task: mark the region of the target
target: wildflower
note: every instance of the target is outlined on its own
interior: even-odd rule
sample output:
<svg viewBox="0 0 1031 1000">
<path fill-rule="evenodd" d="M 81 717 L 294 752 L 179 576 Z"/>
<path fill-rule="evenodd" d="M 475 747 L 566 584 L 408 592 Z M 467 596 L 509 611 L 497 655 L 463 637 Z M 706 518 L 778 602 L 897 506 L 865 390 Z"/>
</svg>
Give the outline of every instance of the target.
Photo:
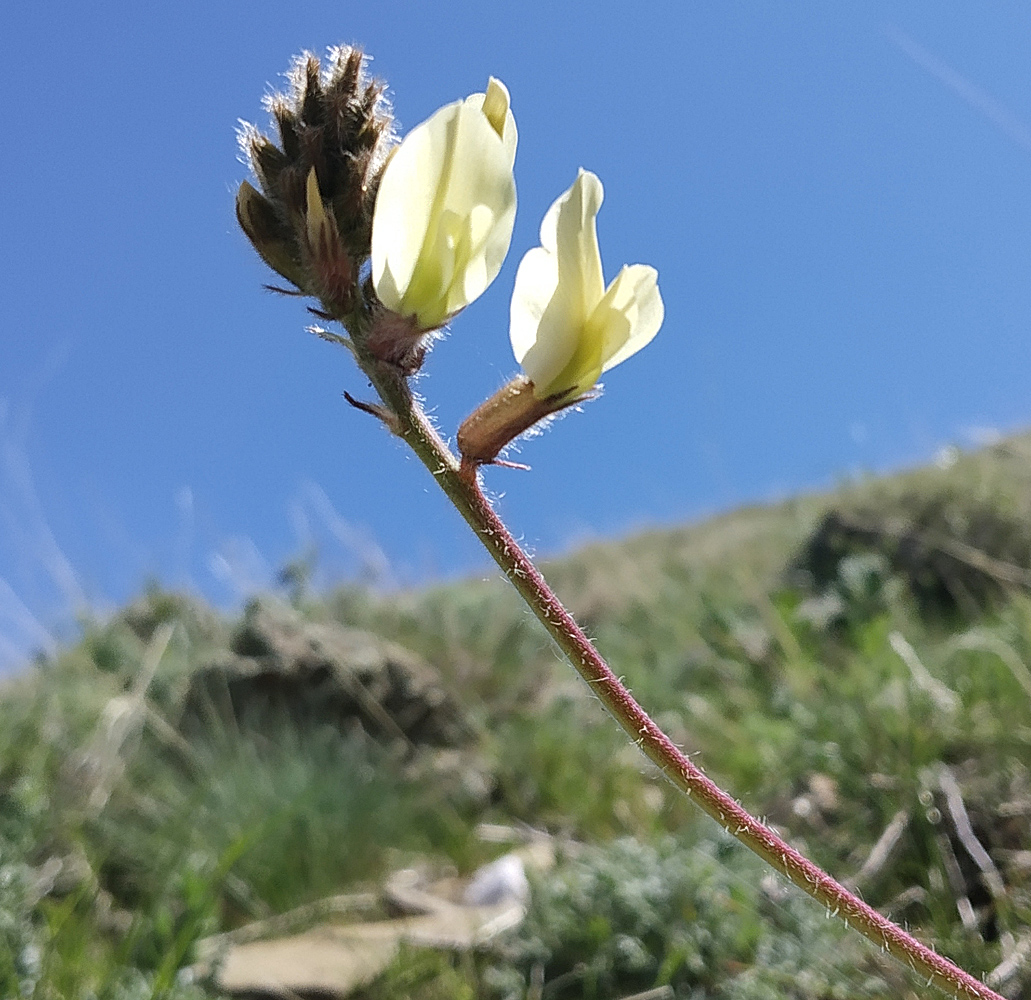
<svg viewBox="0 0 1031 1000">
<path fill-rule="evenodd" d="M 379 188 L 373 221 L 371 247 L 373 282 L 378 299 L 388 311 L 411 320 L 412 327 L 423 332 L 437 329 L 485 291 L 498 274 L 510 244 L 516 209 L 516 193 L 513 171 L 517 134 L 505 86 L 492 77 L 485 92 L 445 106 L 408 134 L 387 163 Z"/>
<path fill-rule="evenodd" d="M 580 397 L 594 386 L 601 374 L 630 357 L 653 339 L 665 315 L 654 268 L 638 264 L 624 266 L 606 290 L 594 221 L 603 201 L 603 186 L 595 174 L 581 169 L 574 184 L 549 208 L 540 230 L 541 246 L 528 251 L 520 264 L 511 301 L 510 338 L 515 356 L 533 386 L 537 399 Z"/>
<path fill-rule="evenodd" d="M 654 268 L 639 264 L 624 266 L 606 289 L 594 221 L 603 201 L 603 185 L 594 173 L 581 170 L 575 182 L 548 210 L 540 230 L 541 245 L 526 253 L 517 272 L 510 310 L 510 338 L 516 359 L 525 372 L 508 383 L 469 416 L 458 431 L 458 442 L 466 467 L 494 462 L 503 448 L 526 430 L 559 411 L 593 395 L 599 375 L 630 357 L 652 340 L 661 325 L 665 313 Z"/>
</svg>

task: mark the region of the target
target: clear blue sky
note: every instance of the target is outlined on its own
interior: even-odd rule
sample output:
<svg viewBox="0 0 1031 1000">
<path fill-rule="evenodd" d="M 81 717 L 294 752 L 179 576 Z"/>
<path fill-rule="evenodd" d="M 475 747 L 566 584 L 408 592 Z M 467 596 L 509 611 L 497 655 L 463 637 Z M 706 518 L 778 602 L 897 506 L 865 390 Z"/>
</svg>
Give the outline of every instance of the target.
<svg viewBox="0 0 1031 1000">
<path fill-rule="evenodd" d="M 1026 3 L 570 3 L 267 3 L 10 3 L 0 15 L 0 73 L 6 152 L 0 159 L 0 663 L 58 630 L 83 606 L 108 607 L 133 595 L 148 577 L 197 589 L 224 605 L 264 580 L 313 538 L 322 548 L 325 577 L 365 572 L 387 582 L 486 570 L 486 560 L 415 461 L 340 396 L 365 388 L 345 353 L 306 336 L 303 305 L 261 291 L 267 274 L 234 224 L 233 193 L 245 175 L 233 133 L 238 117 L 266 124 L 260 101 L 298 50 L 361 42 L 390 86 L 403 129 L 497 75 L 509 86 L 521 136 L 516 168 L 520 205 L 511 254 L 499 279 L 433 353 L 421 386 L 446 431 L 515 370 L 507 339 L 507 304 L 519 256 L 534 243 L 542 214 L 582 166 L 597 172 L 607 188 L 599 226 L 607 278 L 625 261 L 657 266 L 667 321 L 653 345 L 607 376 L 606 396 L 522 448 L 532 473 L 491 470 L 487 476 L 513 526 L 538 553 L 832 483 L 845 474 L 929 458 L 940 445 L 1031 423 L 1031 10 Z"/>
</svg>

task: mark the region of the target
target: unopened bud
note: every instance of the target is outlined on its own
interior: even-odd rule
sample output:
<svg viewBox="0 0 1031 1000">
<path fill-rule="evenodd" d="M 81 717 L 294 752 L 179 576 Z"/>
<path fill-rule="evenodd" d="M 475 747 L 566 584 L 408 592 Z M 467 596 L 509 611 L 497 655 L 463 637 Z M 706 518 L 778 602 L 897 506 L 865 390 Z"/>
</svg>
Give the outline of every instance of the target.
<svg viewBox="0 0 1031 1000">
<path fill-rule="evenodd" d="M 306 290 L 304 271 L 298 255 L 296 239 L 292 230 L 280 221 L 271 203 L 245 180 L 240 186 L 236 201 L 236 211 L 239 224 L 262 259 L 268 266 L 301 290 Z"/>
<path fill-rule="evenodd" d="M 309 243 L 313 249 L 325 238 L 324 233 L 330 222 L 323 206 L 319 189 L 316 170 L 314 166 L 309 171 L 306 182 L 307 230 Z"/>
<path fill-rule="evenodd" d="M 326 211 L 320 191 L 316 170 L 314 166 L 308 172 L 306 183 L 306 227 L 308 258 L 315 287 L 314 291 L 325 304 L 338 311 L 348 312 L 352 306 L 358 275 L 354 261 L 344 245 L 334 216 Z"/>
</svg>

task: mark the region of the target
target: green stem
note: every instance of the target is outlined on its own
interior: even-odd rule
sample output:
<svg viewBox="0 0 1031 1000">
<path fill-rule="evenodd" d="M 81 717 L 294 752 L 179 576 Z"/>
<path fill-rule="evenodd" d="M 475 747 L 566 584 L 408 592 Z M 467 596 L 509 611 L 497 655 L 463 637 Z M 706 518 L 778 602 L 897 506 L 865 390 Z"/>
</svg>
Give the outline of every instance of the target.
<svg viewBox="0 0 1031 1000">
<path fill-rule="evenodd" d="M 956 999 L 1004 1000 L 987 986 L 917 940 L 845 888 L 752 815 L 711 780 L 657 726 L 610 669 L 486 499 L 473 466 L 463 466 L 444 443 L 413 396 L 406 379 L 393 367 L 378 361 L 362 349 L 360 338 L 356 338 L 355 356 L 392 414 L 391 428 L 411 446 L 516 589 L 602 703 L 630 737 L 661 770 L 666 777 L 734 837 L 854 929 Z"/>
</svg>

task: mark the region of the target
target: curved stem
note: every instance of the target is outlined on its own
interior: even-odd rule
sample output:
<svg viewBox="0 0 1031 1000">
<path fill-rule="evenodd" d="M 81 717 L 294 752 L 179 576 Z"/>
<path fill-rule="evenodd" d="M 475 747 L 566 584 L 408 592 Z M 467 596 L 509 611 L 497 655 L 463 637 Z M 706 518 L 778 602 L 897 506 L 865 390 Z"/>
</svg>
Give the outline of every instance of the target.
<svg viewBox="0 0 1031 1000">
<path fill-rule="evenodd" d="M 360 364 L 397 420 L 391 428 L 411 446 L 518 592 L 620 726 L 665 775 L 729 833 L 850 926 L 953 997 L 1004 1000 L 989 987 L 919 941 L 849 891 L 748 812 L 689 759 L 650 718 L 608 666 L 493 509 L 480 487 L 475 467 L 461 465 L 427 419 L 402 373 L 368 355 L 358 344 L 356 352 Z"/>
</svg>

